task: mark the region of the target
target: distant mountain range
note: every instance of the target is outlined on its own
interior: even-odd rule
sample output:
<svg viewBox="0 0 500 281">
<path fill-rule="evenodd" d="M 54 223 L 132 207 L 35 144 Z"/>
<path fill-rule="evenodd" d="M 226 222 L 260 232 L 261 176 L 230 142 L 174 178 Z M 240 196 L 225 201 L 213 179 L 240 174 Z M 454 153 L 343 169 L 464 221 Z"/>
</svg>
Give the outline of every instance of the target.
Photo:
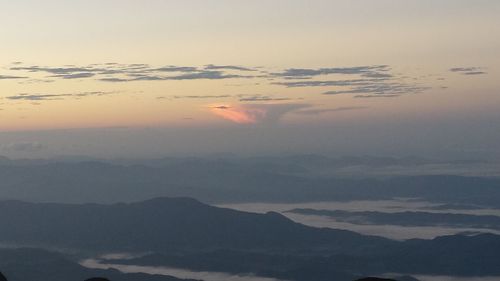
<svg viewBox="0 0 500 281">
<path fill-rule="evenodd" d="M 493 207 L 500 207 L 500 179 L 442 175 L 424 176 L 404 176 L 377 178 L 341 178 L 329 176 L 318 176 L 315 170 L 338 165 L 343 161 L 317 156 L 297 156 L 283 159 L 279 158 L 231 159 L 166 159 L 150 160 L 136 163 L 124 161 L 118 163 L 96 162 L 62 162 L 42 160 L 0 160 L 0 198 L 36 202 L 87 203 L 92 202 L 105 203 L 128 202 L 166 196 L 174 197 L 185 196 L 212 203 L 255 202 L 302 202 L 325 201 L 374 200 L 391 199 L 395 197 L 417 198 L 438 203 L 479 205 Z M 342 159 L 348 163 L 393 163 L 417 163 L 422 160 L 408 159 L 404 160 L 371 158 L 365 159 Z"/>
<path fill-rule="evenodd" d="M 416 274 L 475 276 L 489 275 L 500 276 L 500 236 L 487 234 L 466 236 L 458 235 L 441 237 L 431 240 L 416 239 L 405 241 L 395 241 L 378 237 L 366 236 L 347 231 L 308 227 L 294 222 L 277 213 L 255 214 L 210 206 L 188 198 L 159 198 L 142 202 L 110 205 L 88 204 L 79 205 L 63 204 L 27 203 L 16 201 L 0 201 L 0 221 L 5 226 L 0 233 L 0 243 L 5 244 L 56 248 L 93 255 L 114 252 L 151 253 L 132 259 L 110 261 L 114 263 L 182 268 L 191 270 L 228 272 L 236 274 L 253 274 L 285 280 L 309 281 L 344 280 L 350 281 L 363 276 L 377 276 L 392 272 L 409 275 Z M 19 265 L 30 266 L 29 261 L 52 260 L 59 261 L 58 256 L 49 260 L 45 257 L 36 258 L 39 252 L 33 251 L 18 257 Z M 35 262 L 32 266 L 41 270 Z M 69 254 L 68 259 L 76 259 Z M 79 265 L 75 270 L 83 270 Z M 12 264 L 8 262 L 0 267 Z M 81 279 L 86 271 L 82 271 Z M 16 279 L 26 281 L 32 279 Z"/>
</svg>

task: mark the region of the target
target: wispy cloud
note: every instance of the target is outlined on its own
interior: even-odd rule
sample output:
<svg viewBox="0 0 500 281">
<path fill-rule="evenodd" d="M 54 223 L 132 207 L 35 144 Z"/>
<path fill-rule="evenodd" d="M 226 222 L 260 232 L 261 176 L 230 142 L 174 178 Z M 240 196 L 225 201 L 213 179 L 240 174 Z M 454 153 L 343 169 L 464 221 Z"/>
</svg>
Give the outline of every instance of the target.
<svg viewBox="0 0 500 281">
<path fill-rule="evenodd" d="M 210 108 L 217 109 L 229 109 L 232 107 L 230 106 L 223 105 L 219 105 L 217 106 L 213 106 Z"/>
<path fill-rule="evenodd" d="M 366 85 L 370 85 L 373 83 L 382 82 L 382 80 L 376 79 L 352 79 L 350 80 L 322 80 L 318 81 L 318 80 L 295 81 L 273 82 L 270 84 L 285 86 L 289 88 L 300 87 L 316 87 L 339 86 L 351 86 Z"/>
<path fill-rule="evenodd" d="M 380 65 L 376 66 L 367 66 L 343 68 L 300 69 L 290 69 L 280 74 L 287 80 L 272 82 L 271 84 L 284 86 L 288 88 L 325 87 L 330 87 L 334 89 L 322 93 L 325 95 L 331 95 L 350 94 L 356 97 L 395 97 L 407 94 L 414 94 L 423 92 L 431 88 L 412 82 L 408 82 L 407 77 L 402 77 L 390 73 L 391 68 L 386 65 Z M 313 76 L 326 75 L 332 74 L 337 74 L 353 76 L 354 79 L 315 80 Z"/>
<path fill-rule="evenodd" d="M 155 72 L 195 72 L 199 70 L 195 67 L 178 66 L 174 66 L 170 65 L 172 66 L 168 66 L 157 68 L 154 69 Z"/>
<path fill-rule="evenodd" d="M 16 71 L 23 72 L 23 75 L 37 74 L 43 77 L 29 77 L 31 81 L 37 81 L 79 79 L 91 79 L 103 82 L 115 83 L 136 82 L 175 81 L 214 80 L 247 79 L 257 86 L 259 82 L 282 86 L 287 88 L 330 87 L 324 94 L 328 95 L 349 94 L 358 97 L 390 97 L 423 92 L 430 88 L 418 84 L 410 77 L 395 73 L 389 65 L 372 65 L 341 67 L 307 68 L 289 68 L 279 71 L 270 71 L 269 69 L 236 65 L 223 65 L 209 64 L 204 66 L 168 65 L 158 67 L 143 63 L 129 64 L 107 63 L 78 66 L 74 65 L 54 66 L 41 66 L 11 65 L 8 69 L 16 74 Z M 241 102 L 274 101 L 283 101 L 291 99 L 287 97 L 276 97 L 267 95 L 238 96 Z M 485 74 L 484 70 L 478 67 L 451 68 L 450 71 L 469 75 Z M 189 96 L 183 98 L 217 98 L 207 95 Z M 29 78 L 26 76 L 18 75 L 0 76 L 0 77 L 9 78 Z M 266 82 L 258 80 L 266 78 Z"/>
<path fill-rule="evenodd" d="M 216 65 L 210 64 L 205 66 L 205 69 L 210 70 L 229 70 L 248 71 L 256 71 L 258 70 L 246 67 L 229 65 Z"/>
<path fill-rule="evenodd" d="M 231 97 L 231 95 L 177 95 L 172 97 L 175 99 L 212 99 L 227 98 Z"/>
<path fill-rule="evenodd" d="M 274 73 L 275 76 L 283 77 L 287 79 L 309 79 L 315 76 L 336 74 L 349 75 L 360 75 L 366 77 L 387 78 L 393 76 L 387 72 L 391 69 L 386 65 L 375 65 L 373 66 L 367 66 L 345 67 L 321 68 L 315 69 L 291 68 L 279 73 Z"/>
<path fill-rule="evenodd" d="M 32 94 L 26 93 L 22 93 L 17 95 L 11 96 L 7 96 L 6 99 L 11 100 L 16 100 L 37 101 L 60 100 L 68 98 L 76 98 L 76 99 L 85 97 L 94 96 L 100 96 L 109 95 L 117 93 L 116 91 L 105 92 L 103 91 L 92 91 L 90 92 L 83 92 L 68 94 L 56 94 L 36 93 Z"/>
<path fill-rule="evenodd" d="M 429 89 L 429 87 L 414 85 L 410 84 L 396 83 L 373 83 L 375 84 L 361 85 L 357 85 L 347 90 L 343 90 L 329 91 L 322 93 L 325 95 L 353 94 L 357 94 L 355 97 L 394 97 L 406 94 L 413 94 L 420 93 L 424 91 Z"/>
<path fill-rule="evenodd" d="M 348 111 L 359 110 L 366 109 L 369 107 L 361 106 L 351 106 L 349 107 L 339 107 L 335 108 L 315 109 L 307 109 L 299 110 L 294 112 L 295 114 L 308 115 L 321 115 L 321 114 L 337 112 Z"/>
<path fill-rule="evenodd" d="M 62 74 L 55 75 L 49 76 L 54 78 L 69 79 L 76 79 L 89 78 L 95 76 L 95 74 L 93 73 L 87 72 L 84 72 L 80 73 Z"/>
<path fill-rule="evenodd" d="M 455 68 L 451 68 L 450 71 L 453 72 L 465 75 L 480 75 L 487 74 L 487 72 L 483 70 L 485 69 L 481 67 L 457 67 Z"/>
<path fill-rule="evenodd" d="M 94 64 L 83 66 L 73 66 L 50 67 L 42 66 L 22 66 L 16 65 L 9 68 L 12 71 L 20 71 L 28 73 L 46 73 L 48 78 L 61 79 L 83 79 L 94 78 L 99 81 L 108 82 L 158 81 L 181 80 L 198 80 L 202 79 L 211 80 L 242 78 L 252 78 L 255 76 L 244 75 L 240 72 L 258 71 L 247 67 L 227 65 L 215 65 L 211 64 L 204 67 L 167 65 L 162 67 L 155 67 L 148 64 L 128 64 L 106 63 L 104 64 Z"/>
<path fill-rule="evenodd" d="M 65 94 L 59 94 L 61 95 L 55 94 L 17 94 L 19 95 L 10 96 L 6 97 L 6 99 L 13 100 L 27 100 L 32 101 L 51 100 L 57 100 L 64 99 L 62 98 L 69 96 Z"/>
<path fill-rule="evenodd" d="M 146 81 L 157 81 L 180 80 L 219 80 L 223 79 L 244 78 L 253 78 L 250 76 L 246 76 L 234 74 L 226 74 L 221 71 L 208 71 L 202 70 L 204 71 L 191 72 L 179 75 L 171 76 L 147 75 L 138 74 L 140 75 L 133 74 L 128 76 L 133 77 L 131 78 L 112 81 L 112 80 L 101 79 L 101 81 L 116 82 Z"/>
<path fill-rule="evenodd" d="M 28 84 L 45 83 L 52 83 L 56 81 L 53 79 L 28 79 L 26 80 L 20 81 L 19 84 Z M 26 78 L 28 77 L 23 77 Z"/>
<path fill-rule="evenodd" d="M 393 98 L 401 96 L 401 94 L 370 94 L 366 95 L 355 95 L 354 98 Z"/>
<path fill-rule="evenodd" d="M 292 100 L 291 98 L 285 97 L 279 97 L 266 95 L 262 95 L 256 94 L 258 95 L 238 95 L 239 99 L 239 101 L 244 102 L 248 102 L 267 101 L 283 101 Z"/>
<path fill-rule="evenodd" d="M 19 79 L 23 79 L 28 78 L 23 76 L 18 76 L 4 75 L 0 75 L 0 80 L 4 80 Z"/>
</svg>

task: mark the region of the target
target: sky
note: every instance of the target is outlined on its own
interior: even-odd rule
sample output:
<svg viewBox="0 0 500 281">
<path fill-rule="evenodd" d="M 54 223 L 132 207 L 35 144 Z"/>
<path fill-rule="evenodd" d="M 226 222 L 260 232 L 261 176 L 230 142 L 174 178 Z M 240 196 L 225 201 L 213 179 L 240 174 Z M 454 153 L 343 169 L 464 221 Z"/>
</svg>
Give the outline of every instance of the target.
<svg viewBox="0 0 500 281">
<path fill-rule="evenodd" d="M 16 158 L 52 157 L 66 155 L 79 155 L 109 157 L 146 157 L 227 153 L 250 155 L 293 153 L 396 155 L 415 155 L 463 158 L 500 156 L 500 35 L 500 2 L 493 0 L 344 0 L 262 0 L 248 1 L 230 0 L 204 1 L 134 0 L 40 1 L 30 0 L 8 1 L 0 0 L 0 39 L 0 154 Z"/>
</svg>

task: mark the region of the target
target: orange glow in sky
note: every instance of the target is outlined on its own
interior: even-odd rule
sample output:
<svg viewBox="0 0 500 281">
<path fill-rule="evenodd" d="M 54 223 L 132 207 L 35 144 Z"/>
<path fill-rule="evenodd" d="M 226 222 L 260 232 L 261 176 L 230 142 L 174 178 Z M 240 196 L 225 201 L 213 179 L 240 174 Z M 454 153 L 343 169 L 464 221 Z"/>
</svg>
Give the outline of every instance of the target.
<svg viewBox="0 0 500 281">
<path fill-rule="evenodd" d="M 230 121 L 241 124 L 253 124 L 264 118 L 266 115 L 266 111 L 261 108 L 245 108 L 241 106 L 227 106 L 215 106 L 211 107 L 211 112 L 216 115 Z"/>
</svg>

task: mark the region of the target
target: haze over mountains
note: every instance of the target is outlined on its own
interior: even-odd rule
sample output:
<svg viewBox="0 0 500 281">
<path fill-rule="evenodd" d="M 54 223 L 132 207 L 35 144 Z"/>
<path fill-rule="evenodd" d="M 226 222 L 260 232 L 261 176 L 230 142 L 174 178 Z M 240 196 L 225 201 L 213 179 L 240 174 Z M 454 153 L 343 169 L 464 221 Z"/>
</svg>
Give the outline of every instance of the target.
<svg viewBox="0 0 500 281">
<path fill-rule="evenodd" d="M 105 203 L 138 201 L 163 196 L 186 196 L 213 203 L 244 202 L 300 202 L 323 201 L 372 200 L 392 199 L 396 197 L 417 198 L 440 203 L 454 203 L 483 205 L 493 207 L 500 207 L 499 179 L 491 177 L 474 177 L 444 174 L 438 175 L 395 175 L 352 177 L 340 177 L 329 171 L 349 167 L 404 167 L 414 170 L 429 164 L 429 160 L 409 158 L 345 158 L 337 159 L 311 155 L 278 158 L 172 158 L 109 163 L 104 161 L 68 161 L 24 160 L 11 161 L 4 159 L 0 164 L 0 198 L 47 202 L 72 202 L 76 203 L 99 202 Z"/>
</svg>

